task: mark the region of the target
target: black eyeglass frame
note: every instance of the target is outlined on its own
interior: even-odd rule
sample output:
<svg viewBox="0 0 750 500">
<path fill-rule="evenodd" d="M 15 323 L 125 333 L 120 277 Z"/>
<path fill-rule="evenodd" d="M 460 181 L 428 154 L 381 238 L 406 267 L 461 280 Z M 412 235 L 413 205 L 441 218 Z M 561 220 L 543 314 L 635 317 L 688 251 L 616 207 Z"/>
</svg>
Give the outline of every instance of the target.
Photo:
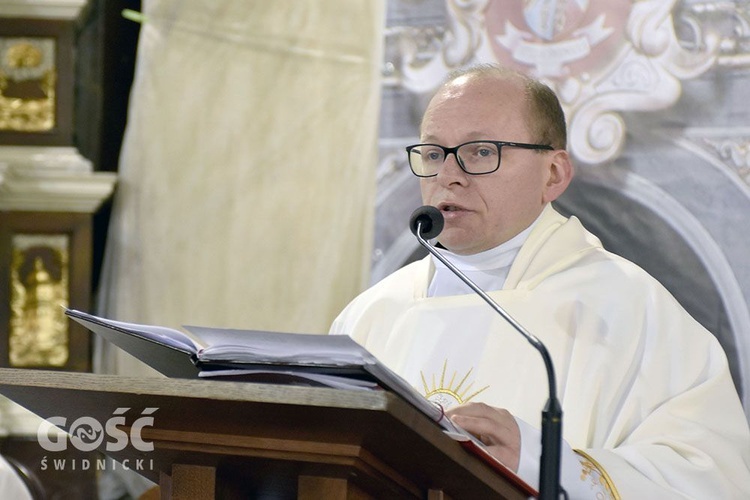
<svg viewBox="0 0 750 500">
<path fill-rule="evenodd" d="M 556 149 L 549 145 L 535 144 L 516 142 L 485 140 L 476 140 L 460 144 L 454 147 L 446 147 L 438 144 L 430 143 L 423 143 L 406 146 L 406 150 L 411 171 L 416 176 L 422 178 L 427 178 L 437 176 L 438 172 L 430 175 L 425 175 L 417 174 L 414 169 L 411 162 L 411 154 L 412 150 L 419 147 L 430 146 L 440 148 L 444 153 L 443 163 L 447 160 L 449 154 L 453 154 L 458 164 L 462 171 L 469 175 L 485 175 L 497 171 L 500 166 L 503 147 L 513 147 L 531 150 L 547 150 L 552 151 Z M 498 161 L 496 167 L 492 170 L 486 172 L 474 173 L 467 171 L 459 158 L 457 153 L 460 148 L 468 144 L 486 143 L 493 144 L 498 148 Z"/>
</svg>

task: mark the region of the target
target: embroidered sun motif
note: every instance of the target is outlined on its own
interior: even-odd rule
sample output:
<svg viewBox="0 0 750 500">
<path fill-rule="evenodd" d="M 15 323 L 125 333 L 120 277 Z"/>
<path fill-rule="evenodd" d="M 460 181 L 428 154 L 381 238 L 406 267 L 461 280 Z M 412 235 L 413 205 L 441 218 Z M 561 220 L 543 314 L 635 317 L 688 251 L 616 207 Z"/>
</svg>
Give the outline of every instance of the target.
<svg viewBox="0 0 750 500">
<path fill-rule="evenodd" d="M 489 385 L 471 393 L 474 382 L 468 380 L 474 368 L 469 369 L 467 373 L 457 382 L 458 373 L 454 371 L 449 381 L 446 382 L 447 364 L 447 358 L 444 362 L 439 382 L 436 382 L 434 372 L 431 378 L 431 384 L 428 383 L 424 373 L 420 371 L 425 397 L 431 401 L 437 403 L 445 409 L 448 409 L 467 402 L 488 388 Z"/>
</svg>

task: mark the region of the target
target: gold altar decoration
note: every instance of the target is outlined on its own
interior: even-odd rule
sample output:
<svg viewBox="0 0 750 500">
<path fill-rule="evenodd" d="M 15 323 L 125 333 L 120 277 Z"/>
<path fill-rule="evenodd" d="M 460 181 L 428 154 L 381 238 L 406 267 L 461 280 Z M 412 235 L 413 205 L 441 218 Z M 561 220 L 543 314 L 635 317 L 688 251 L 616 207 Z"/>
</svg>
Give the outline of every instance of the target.
<svg viewBox="0 0 750 500">
<path fill-rule="evenodd" d="M 63 367 L 69 358 L 69 339 L 68 322 L 63 310 L 69 304 L 68 289 L 69 246 L 67 235 L 16 234 L 12 240 L 11 289 L 11 310 L 9 344 L 9 361 L 11 367 Z"/>
<path fill-rule="evenodd" d="M 55 38 L 31 37 L 20 38 L 0 37 L 0 130 L 19 132 L 39 132 L 52 130 L 55 126 L 56 71 L 55 66 Z"/>
</svg>

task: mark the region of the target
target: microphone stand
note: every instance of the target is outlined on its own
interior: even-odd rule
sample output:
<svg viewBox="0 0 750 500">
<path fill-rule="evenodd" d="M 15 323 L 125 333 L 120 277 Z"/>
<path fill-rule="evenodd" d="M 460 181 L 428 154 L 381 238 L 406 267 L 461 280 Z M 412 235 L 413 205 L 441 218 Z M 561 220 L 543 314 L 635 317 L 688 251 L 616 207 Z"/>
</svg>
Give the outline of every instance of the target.
<svg viewBox="0 0 750 500">
<path fill-rule="evenodd" d="M 549 398 L 542 412 L 542 426 L 541 430 L 542 450 L 540 463 L 539 500 L 559 500 L 559 496 L 562 491 L 560 484 L 560 464 L 562 433 L 562 408 L 556 394 L 556 381 L 553 364 L 546 346 L 538 339 L 530 333 L 470 279 L 434 248 L 421 236 L 423 221 L 417 218 L 415 235 L 419 243 L 455 274 L 520 333 L 541 354 L 547 371 L 549 390 Z"/>
</svg>

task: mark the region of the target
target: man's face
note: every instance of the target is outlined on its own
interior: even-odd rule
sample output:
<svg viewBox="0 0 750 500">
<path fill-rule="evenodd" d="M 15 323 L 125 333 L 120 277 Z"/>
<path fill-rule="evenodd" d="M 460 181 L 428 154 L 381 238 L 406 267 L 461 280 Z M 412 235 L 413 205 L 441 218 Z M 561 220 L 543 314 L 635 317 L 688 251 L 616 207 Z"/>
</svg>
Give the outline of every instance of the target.
<svg viewBox="0 0 750 500">
<path fill-rule="evenodd" d="M 490 174 L 470 175 L 461 170 L 453 154 L 448 155 L 437 176 L 419 179 L 423 203 L 437 207 L 445 217 L 445 227 L 437 240 L 454 253 L 468 255 L 488 250 L 512 238 L 531 224 L 541 212 L 545 203 L 544 193 L 549 177 L 549 153 L 508 147 L 502 147 L 500 169 Z M 526 125 L 526 106 L 523 88 L 514 80 L 468 79 L 464 77 L 442 90 L 430 103 L 425 113 L 421 129 L 421 142 L 453 147 L 469 141 L 488 140 L 534 143 L 537 139 L 531 135 Z"/>
</svg>

